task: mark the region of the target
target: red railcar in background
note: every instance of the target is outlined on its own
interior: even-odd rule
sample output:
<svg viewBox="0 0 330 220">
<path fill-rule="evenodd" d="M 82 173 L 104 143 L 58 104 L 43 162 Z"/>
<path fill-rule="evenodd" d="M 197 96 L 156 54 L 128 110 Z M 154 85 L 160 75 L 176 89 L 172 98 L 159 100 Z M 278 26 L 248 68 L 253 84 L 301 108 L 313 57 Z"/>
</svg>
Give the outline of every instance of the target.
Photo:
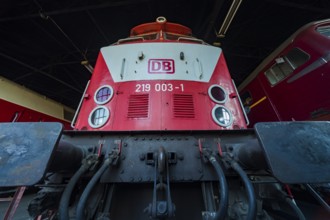
<svg viewBox="0 0 330 220">
<path fill-rule="evenodd" d="M 283 43 L 261 63 L 243 83 L 238 88 L 244 105 L 252 127 L 256 122 L 275 121 L 322 120 L 330 120 L 330 34 L 330 19 L 320 21 L 311 23 L 302 27 Z"/>
<path fill-rule="evenodd" d="M 66 130 L 71 130 L 70 122 L 71 122 L 74 110 L 60 103 L 54 101 L 34 92 L 11 81 L 0 76 L 0 105 L 1 107 L 0 122 L 61 122 Z"/>
</svg>

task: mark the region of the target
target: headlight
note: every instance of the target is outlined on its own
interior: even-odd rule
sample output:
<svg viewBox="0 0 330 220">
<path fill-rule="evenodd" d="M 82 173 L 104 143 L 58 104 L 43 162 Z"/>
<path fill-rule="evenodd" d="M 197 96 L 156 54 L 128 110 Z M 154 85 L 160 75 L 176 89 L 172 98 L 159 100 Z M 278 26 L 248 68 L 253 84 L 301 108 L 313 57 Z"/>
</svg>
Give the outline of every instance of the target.
<svg viewBox="0 0 330 220">
<path fill-rule="evenodd" d="M 104 125 L 108 120 L 110 116 L 110 112 L 107 107 L 101 106 L 97 106 L 99 107 L 94 108 L 90 114 L 88 119 L 89 125 L 93 128 L 98 128 Z"/>
<path fill-rule="evenodd" d="M 231 112 L 226 108 L 223 106 L 217 105 L 213 108 L 212 113 L 212 117 L 215 122 L 219 125 L 223 127 L 227 127 L 233 124 L 233 118 Z"/>
<path fill-rule="evenodd" d="M 220 103 L 218 104 L 224 103 L 227 99 L 227 95 L 226 91 L 220 86 L 215 84 L 213 85 L 211 85 L 208 90 L 209 97 L 216 103 Z"/>
<path fill-rule="evenodd" d="M 111 99 L 113 95 L 113 90 L 111 86 L 106 85 L 99 88 L 95 93 L 94 97 L 94 101 L 98 104 L 104 104 L 111 100 Z"/>
</svg>

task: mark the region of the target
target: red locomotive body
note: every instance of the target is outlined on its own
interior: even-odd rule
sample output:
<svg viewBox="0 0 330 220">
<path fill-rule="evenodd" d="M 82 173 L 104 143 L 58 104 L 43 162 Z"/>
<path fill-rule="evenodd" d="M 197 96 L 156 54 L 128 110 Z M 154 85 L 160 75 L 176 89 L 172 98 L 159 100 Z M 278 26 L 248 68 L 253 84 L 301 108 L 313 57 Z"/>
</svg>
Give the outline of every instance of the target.
<svg viewBox="0 0 330 220">
<path fill-rule="evenodd" d="M 330 19 L 308 24 L 303 27 L 296 32 L 258 66 L 254 72 L 239 86 L 240 95 L 247 111 L 249 111 L 248 116 L 252 126 L 255 122 L 268 121 L 322 120 L 330 120 L 330 77 L 329 73 L 330 67 Z"/>
<path fill-rule="evenodd" d="M 221 49 L 208 45 L 202 41 L 191 36 L 191 30 L 181 25 L 166 22 L 165 18 L 159 18 L 157 22 L 145 24 L 133 28 L 129 38 L 120 40 L 115 44 L 101 49 L 96 66 L 89 85 L 84 96 L 75 127 L 79 130 L 203 130 L 240 129 L 246 127 L 237 93 L 232 81 Z"/>
</svg>

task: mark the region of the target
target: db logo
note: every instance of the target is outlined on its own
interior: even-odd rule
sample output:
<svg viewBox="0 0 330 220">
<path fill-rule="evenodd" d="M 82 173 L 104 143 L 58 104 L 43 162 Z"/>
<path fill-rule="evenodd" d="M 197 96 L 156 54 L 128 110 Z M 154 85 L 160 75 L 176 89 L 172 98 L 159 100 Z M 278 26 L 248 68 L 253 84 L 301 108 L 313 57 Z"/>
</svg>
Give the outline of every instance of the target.
<svg viewBox="0 0 330 220">
<path fill-rule="evenodd" d="M 151 74 L 173 74 L 175 71 L 174 60 L 172 59 L 149 59 L 148 64 L 148 73 Z"/>
</svg>

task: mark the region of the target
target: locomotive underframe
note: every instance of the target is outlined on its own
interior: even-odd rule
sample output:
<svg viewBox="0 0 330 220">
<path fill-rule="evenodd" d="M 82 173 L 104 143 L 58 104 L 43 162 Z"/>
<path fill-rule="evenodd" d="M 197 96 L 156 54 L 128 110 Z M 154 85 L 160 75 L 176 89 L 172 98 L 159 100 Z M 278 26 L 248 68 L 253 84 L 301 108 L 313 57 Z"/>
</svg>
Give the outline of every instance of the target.
<svg viewBox="0 0 330 220">
<path fill-rule="evenodd" d="M 79 219 L 148 219 L 216 219 L 223 204 L 221 189 L 222 180 L 217 169 L 222 169 L 228 184 L 228 202 L 226 206 L 227 219 L 238 219 L 247 217 L 252 213 L 257 219 L 271 219 L 270 215 L 279 212 L 289 218 L 296 215 L 288 201 L 286 208 L 281 207 L 289 196 L 282 190 L 283 182 L 297 184 L 329 182 L 329 160 L 330 144 L 329 123 L 325 122 L 314 123 L 308 122 L 290 122 L 288 123 L 262 123 L 253 130 L 210 131 L 112 132 L 64 131 L 63 134 L 57 124 L 47 123 L 7 124 L 6 129 L 1 129 L 1 163 L 9 165 L 3 173 L 15 177 L 1 182 L 1 186 L 36 185 L 41 188 L 35 199 L 31 201 L 29 208 L 30 214 L 35 217 L 39 216 L 56 215 L 62 194 L 69 185 L 75 172 L 86 166 L 78 181 L 74 183 L 75 187 L 70 193 L 68 207 L 71 217 Z M 273 160 L 284 155 L 272 152 L 284 147 L 292 152 L 282 159 L 287 163 L 287 170 L 282 170 Z M 254 191 L 253 206 L 245 183 L 237 173 L 236 166 L 242 167 L 251 185 L 250 190 Z M 13 154 L 8 156 L 8 147 L 23 147 L 21 140 L 28 150 L 17 155 Z M 308 162 L 304 164 L 306 175 L 301 176 L 300 160 Z M 22 173 L 29 171 L 23 167 L 29 167 L 32 174 L 28 181 Z M 28 153 L 40 151 L 40 158 Z M 43 171 L 42 176 L 33 174 L 35 170 Z M 16 158 L 20 158 L 18 165 L 11 162 Z M 313 172 L 316 167 L 321 172 Z M 310 140 L 311 135 L 316 138 Z M 288 128 L 292 133 L 287 133 Z"/>
</svg>

